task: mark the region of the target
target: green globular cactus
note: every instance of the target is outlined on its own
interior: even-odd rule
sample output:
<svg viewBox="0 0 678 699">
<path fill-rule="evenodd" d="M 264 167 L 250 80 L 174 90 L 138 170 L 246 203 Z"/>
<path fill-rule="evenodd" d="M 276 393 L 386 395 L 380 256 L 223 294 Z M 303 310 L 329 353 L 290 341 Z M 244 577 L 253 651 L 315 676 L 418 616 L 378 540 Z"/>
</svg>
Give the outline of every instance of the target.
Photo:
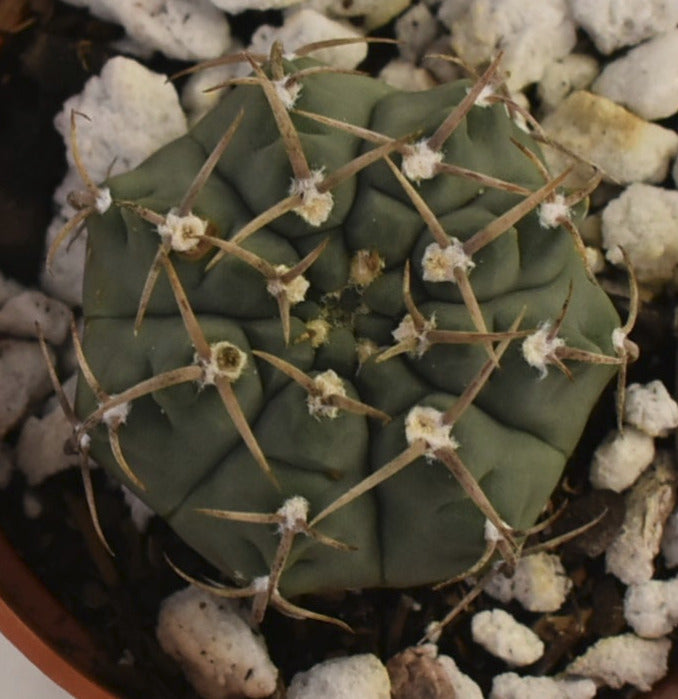
<svg viewBox="0 0 678 699">
<path fill-rule="evenodd" d="M 568 195 L 546 173 L 535 140 L 515 123 L 515 107 L 493 89 L 495 63 L 477 83 L 462 81 L 408 94 L 369 77 L 332 71 L 303 55 L 287 61 L 274 51 L 269 61 L 250 57 L 254 73 L 234 87 L 187 135 L 160 149 L 137 169 L 91 189 L 81 368 L 76 405 L 80 443 L 111 473 L 132 489 L 186 541 L 235 582 L 222 594 L 253 597 L 260 618 L 267 603 L 298 613 L 288 599 L 298 594 L 352 588 L 434 584 L 462 573 L 496 546 L 508 559 L 517 554 L 521 530 L 532 525 L 544 508 L 602 390 L 624 361 L 625 332 L 608 298 L 587 271 L 574 230 L 576 194 Z"/>
</svg>

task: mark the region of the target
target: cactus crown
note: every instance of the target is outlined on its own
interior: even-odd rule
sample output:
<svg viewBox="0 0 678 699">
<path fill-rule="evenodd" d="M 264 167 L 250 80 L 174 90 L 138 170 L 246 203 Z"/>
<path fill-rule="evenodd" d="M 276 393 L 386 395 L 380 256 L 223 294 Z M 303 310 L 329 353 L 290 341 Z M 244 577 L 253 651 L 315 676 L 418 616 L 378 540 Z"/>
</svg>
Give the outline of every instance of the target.
<svg viewBox="0 0 678 699">
<path fill-rule="evenodd" d="M 297 614 L 289 596 L 332 589 L 431 584 L 455 576 L 482 557 L 490 541 L 509 561 L 517 555 L 520 529 L 531 526 L 543 508 L 599 394 L 623 360 L 623 343 L 613 344 L 613 333 L 625 333 L 608 299 L 585 270 L 571 208 L 580 197 L 562 192 L 564 176 L 548 176 L 534 139 L 514 124 L 515 106 L 494 89 L 498 60 L 475 83 L 463 81 L 408 95 L 366 76 L 333 71 L 302 54 L 286 60 L 277 46 L 268 62 L 246 55 L 253 69 L 184 137 L 164 147 L 134 171 L 107 181 L 113 205 L 99 208 L 100 190 L 90 182 L 88 257 L 84 293 L 85 324 L 77 404 L 77 435 L 91 435 L 91 454 L 167 520 L 182 537 L 239 585 L 219 591 L 227 596 L 252 597 L 259 618 L 268 603 Z"/>
</svg>

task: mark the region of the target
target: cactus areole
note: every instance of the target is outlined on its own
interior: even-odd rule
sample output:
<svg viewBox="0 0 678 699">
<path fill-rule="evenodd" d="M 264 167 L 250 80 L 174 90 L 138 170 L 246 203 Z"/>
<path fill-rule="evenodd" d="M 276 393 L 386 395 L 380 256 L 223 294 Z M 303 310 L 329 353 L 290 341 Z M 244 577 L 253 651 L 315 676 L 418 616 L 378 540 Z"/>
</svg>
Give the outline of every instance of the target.
<svg viewBox="0 0 678 699">
<path fill-rule="evenodd" d="M 309 58 L 252 60 L 254 73 L 229 91 L 188 134 L 162 148 L 136 169 L 106 182 L 114 204 L 90 217 L 84 296 L 86 372 L 81 373 L 75 410 L 90 436 L 92 456 L 140 497 L 188 543 L 233 580 L 233 589 L 280 600 L 300 594 L 351 588 L 420 586 L 448 579 L 473 565 L 486 549 L 487 521 L 505 537 L 534 523 L 547 502 L 599 396 L 620 363 L 611 337 L 621 324 L 607 296 L 590 277 L 569 228 L 540 214 L 540 206 L 558 201 L 561 220 L 571 223 L 560 181 L 547 177 L 535 141 L 514 122 L 512 108 L 500 99 L 475 103 L 474 83 L 464 80 L 416 93 L 404 93 L 370 77 L 330 71 Z"/>
</svg>

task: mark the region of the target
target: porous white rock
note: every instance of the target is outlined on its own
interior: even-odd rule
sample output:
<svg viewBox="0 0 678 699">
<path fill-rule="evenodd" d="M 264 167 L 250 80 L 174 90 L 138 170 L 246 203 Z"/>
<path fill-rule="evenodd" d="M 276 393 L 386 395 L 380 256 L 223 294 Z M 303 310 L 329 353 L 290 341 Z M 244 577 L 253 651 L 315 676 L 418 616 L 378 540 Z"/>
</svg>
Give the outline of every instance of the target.
<svg viewBox="0 0 678 699">
<path fill-rule="evenodd" d="M 597 689 L 596 685 L 591 679 L 559 679 L 548 677 L 520 676 L 515 673 L 505 673 L 494 677 L 489 699 L 590 699 L 595 696 Z"/>
<path fill-rule="evenodd" d="M 230 30 L 226 17 L 208 0 L 65 0 L 71 4 L 88 8 L 92 14 L 105 20 L 121 24 L 130 38 L 140 47 L 163 52 L 168 57 L 186 61 L 211 59 L 221 55 L 228 49 L 230 42 Z"/>
<path fill-rule="evenodd" d="M 599 66 L 597 61 L 593 56 L 577 53 L 572 53 L 559 60 L 551 63 L 546 66 L 537 89 L 543 112 L 551 111 L 559 105 L 571 92 L 588 88 L 599 73 Z"/>
<path fill-rule="evenodd" d="M 533 612 L 552 612 L 560 609 L 572 587 L 572 582 L 567 576 L 564 568 L 558 556 L 541 552 L 520 558 L 512 576 L 505 576 L 500 570 L 496 570 L 484 587 L 484 591 L 489 595 L 505 603 L 515 599 L 526 609 Z"/>
<path fill-rule="evenodd" d="M 300 3 L 303 0 L 210 0 L 217 8 L 221 9 L 230 14 L 238 14 L 247 10 L 256 10 L 260 11 L 265 10 L 286 8 Z"/>
<path fill-rule="evenodd" d="M 584 159 L 592 162 L 602 169 L 604 175 L 621 184 L 636 182 L 660 182 L 666 177 L 671 160 L 678 152 L 678 135 L 674 131 L 646 121 L 608 99 L 584 90 L 578 90 L 569 95 L 557 108 L 543 119 L 542 126 L 550 137 Z M 559 151 L 549 148 L 544 151 L 552 171 L 561 173 L 569 163 L 569 159 Z M 582 183 L 592 176 L 588 167 L 579 176 L 578 182 Z"/>
<path fill-rule="evenodd" d="M 662 381 L 655 380 L 644 385 L 636 383 L 627 386 L 624 415 L 624 421 L 653 437 L 666 437 L 672 431 L 678 427 L 678 404 L 671 396 Z"/>
<path fill-rule="evenodd" d="M 612 490 L 616 492 L 622 492 L 632 485 L 651 463 L 654 458 L 655 452 L 654 440 L 644 432 L 629 426 L 621 433 L 616 430 L 610 432 L 594 452 L 589 475 L 590 481 L 594 488 Z"/>
<path fill-rule="evenodd" d="M 660 548 L 664 524 L 672 512 L 675 502 L 676 470 L 669 452 L 659 452 L 653 464 L 638 480 L 625 496 L 626 510 L 623 524 L 619 534 L 606 551 L 606 569 L 627 585 L 641 583 L 651 579 L 654 572 L 654 560 Z"/>
<path fill-rule="evenodd" d="M 651 121 L 666 118 L 678 112 L 678 72 L 674 69 L 678 62 L 678 30 L 674 29 L 634 48 L 621 58 L 608 64 L 592 86 L 592 91 L 608 98 L 624 106 L 641 117 Z"/>
<path fill-rule="evenodd" d="M 609 261 L 618 265 L 624 264 L 620 247 L 624 249 L 639 281 L 644 283 L 661 284 L 674 280 L 678 266 L 678 192 L 641 183 L 635 183 L 628 187 L 620 196 L 608 203 L 603 212 L 602 225 L 603 243 Z"/>
<path fill-rule="evenodd" d="M 348 657 L 335 658 L 319 663 L 306 672 L 297 673 L 292 679 L 287 692 L 287 699 L 354 699 L 359 696 L 363 699 L 391 699 L 391 686 L 389 676 L 385 667 L 377 657 L 371 654 L 362 654 Z"/>
<path fill-rule="evenodd" d="M 632 585 L 627 588 L 624 600 L 624 615 L 627 622 L 638 636 L 645 638 L 659 638 L 670 633 L 678 623 L 678 578 L 671 580 L 652 580 L 636 585 Z"/>
<path fill-rule="evenodd" d="M 11 339 L 0 340 L 0 439 L 16 426 L 29 408 L 44 399 L 51 391 L 52 387 L 45 359 L 37 342 Z"/>
<path fill-rule="evenodd" d="M 395 31 L 396 37 L 402 44 L 398 47 L 401 57 L 410 63 L 415 63 L 428 51 L 429 47 L 438 35 L 438 24 L 434 16 L 425 4 L 417 4 L 410 8 L 398 18 L 395 24 Z"/>
<path fill-rule="evenodd" d="M 549 63 L 570 53 L 576 42 L 575 25 L 570 15 L 567 0 L 472 0 L 466 11 L 450 23 L 452 48 L 465 61 L 474 66 L 491 60 L 499 49 L 505 51 L 501 69 L 506 75 L 506 83 L 511 92 L 517 91 L 529 84 L 540 80 L 546 67 Z"/>
<path fill-rule="evenodd" d="M 10 278 L 3 275 L 1 270 L 0 273 L 0 306 L 5 304 L 9 299 L 23 291 L 22 285 Z"/>
<path fill-rule="evenodd" d="M 576 658 L 565 670 L 566 674 L 592 678 L 596 683 L 619 689 L 629 683 L 642 691 L 647 691 L 666 674 L 668 654 L 671 646 L 671 641 L 665 638 L 654 640 L 643 639 L 631 633 L 603 638 L 590 647 L 584 654 Z"/>
<path fill-rule="evenodd" d="M 436 85 L 434 78 L 426 69 L 417 67 L 407 60 L 395 59 L 385 65 L 379 74 L 379 78 L 393 87 L 406 91 L 421 91 L 430 89 Z"/>
<path fill-rule="evenodd" d="M 253 34 L 249 48 L 253 52 L 268 54 L 274 41 L 280 41 L 286 53 L 291 54 L 298 48 L 313 42 L 342 38 L 360 38 L 363 34 L 348 23 L 325 16 L 314 9 L 305 8 L 288 15 L 280 28 L 269 25 L 262 25 Z M 367 46 L 363 41 L 358 43 L 325 48 L 312 53 L 313 58 L 341 69 L 353 70 L 367 56 Z"/>
<path fill-rule="evenodd" d="M 186 132 L 186 120 L 173 84 L 167 81 L 166 76 L 152 72 L 134 60 L 119 56 L 107 61 L 100 74 L 89 79 L 80 95 L 71 96 L 55 119 L 55 125 L 64 138 L 71 168 L 64 181 L 55 194 L 55 201 L 63 208 L 49 226 L 46 245 L 50 246 L 68 219 L 76 212 L 65 200 L 69 191 L 82 190 L 84 186 L 75 169 L 70 143 L 70 115 L 73 110 L 87 115 L 88 119 L 77 117 L 77 141 L 82 162 L 92 180 L 98 183 L 106 178 L 111 167 L 114 173 L 123 172 L 135 167 L 157 149 Z M 86 241 L 86 236 L 82 234 L 63 244 L 57 251 L 50 270 L 42 270 L 41 285 L 51 294 L 71 305 L 80 304 Z"/>
<path fill-rule="evenodd" d="M 362 19 L 362 25 L 366 31 L 379 27 L 398 15 L 410 5 L 413 0 L 307 0 L 307 5 L 331 17 L 354 17 Z"/>
<path fill-rule="evenodd" d="M 675 27 L 678 22 L 678 4 L 670 0 L 589 0 L 569 0 L 574 19 L 590 36 L 601 53 L 608 54 L 624 46 L 634 45 L 646 39 Z"/>
<path fill-rule="evenodd" d="M 71 315 L 69 308 L 60 301 L 50 298 L 41 292 L 34 290 L 25 290 L 10 298 L 0 309 L 0 334 L 5 334 L 15 337 L 26 337 L 35 338 L 38 334 L 36 324 L 39 326 L 46 340 L 55 345 L 62 345 L 68 334 Z"/>
<path fill-rule="evenodd" d="M 445 655 L 438 655 L 436 660 L 444 670 L 455 692 L 455 699 L 483 699 L 482 693 L 478 685 L 471 678 L 460 671 L 456 663 L 452 657 Z"/>
<path fill-rule="evenodd" d="M 79 464 L 79 457 L 77 453 L 68 453 L 63 447 L 73 434 L 73 429 L 59 404 L 53 402 L 42 417 L 28 416 L 22 427 L 16 449 L 16 462 L 18 469 L 25 475 L 28 486 L 37 486 L 50 476 Z M 72 375 L 62 386 L 65 395 L 72 405 L 74 399 L 77 380 L 77 375 Z"/>
<path fill-rule="evenodd" d="M 214 596 L 195 587 L 187 587 L 169 596 L 161 603 L 156 634 L 162 648 L 180 664 L 189 680 L 200 696 L 206 699 L 227 699 L 234 696 L 253 698 L 267 697 L 275 690 L 278 672 L 270 660 L 262 636 L 256 634 L 238 611 L 237 602 Z"/>
<path fill-rule="evenodd" d="M 531 664 L 540 658 L 544 651 L 544 643 L 531 629 L 520 623 L 507 612 L 501 609 L 483 610 L 474 615 L 471 624 L 472 637 L 475 642 L 482 646 L 489 652 L 512 666 L 522 666 Z"/>
</svg>

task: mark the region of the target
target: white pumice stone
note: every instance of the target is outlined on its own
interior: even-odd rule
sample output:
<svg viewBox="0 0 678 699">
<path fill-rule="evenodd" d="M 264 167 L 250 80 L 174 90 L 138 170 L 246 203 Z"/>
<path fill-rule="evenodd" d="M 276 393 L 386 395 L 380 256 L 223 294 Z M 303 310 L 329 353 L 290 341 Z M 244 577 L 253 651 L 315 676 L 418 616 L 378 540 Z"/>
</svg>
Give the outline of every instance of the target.
<svg viewBox="0 0 678 699">
<path fill-rule="evenodd" d="M 627 426 L 622 433 L 612 430 L 594 452 L 589 473 L 589 479 L 594 488 L 612 490 L 620 493 L 630 487 L 653 461 L 655 454 L 654 440 L 647 434 L 631 426 Z"/>
<path fill-rule="evenodd" d="M 44 357 L 37 342 L 11 339 L 0 339 L 0 439 L 19 423 L 30 407 L 37 404 L 46 398 L 52 390 L 52 386 Z"/>
<path fill-rule="evenodd" d="M 162 602 L 159 614 L 156 635 L 163 650 L 176 660 L 199 695 L 207 699 L 227 699 L 235 696 L 253 698 L 266 698 L 275 691 L 278 672 L 269 657 L 262 636 L 253 630 L 240 613 L 236 602 L 215 596 L 194 587 L 188 587 L 171 595 Z"/>
<path fill-rule="evenodd" d="M 344 21 L 331 18 L 311 8 L 305 6 L 299 10 L 295 8 L 286 16 L 282 26 L 262 25 L 253 34 L 249 48 L 250 51 L 268 54 L 274 41 L 280 41 L 288 54 L 293 54 L 296 49 L 313 42 L 340 38 L 359 38 L 363 35 L 359 30 Z M 367 57 L 367 45 L 363 42 L 356 42 L 355 44 L 335 47 L 329 47 L 313 53 L 314 58 L 337 68 L 350 70 L 355 68 Z"/>
<path fill-rule="evenodd" d="M 645 638 L 659 638 L 668 634 L 678 625 L 678 578 L 666 581 L 658 580 L 652 580 L 636 585 L 632 585 L 627 588 L 624 600 L 624 615 L 627 622 L 638 636 Z"/>
<path fill-rule="evenodd" d="M 675 505 L 676 470 L 669 452 L 659 452 L 653 463 L 626 494 L 626 513 L 620 533 L 606 550 L 606 569 L 626 585 L 637 584 L 651 580 L 654 572 L 654 560 L 660 549 L 664 525 Z"/>
<path fill-rule="evenodd" d="M 415 66 L 409 61 L 402 59 L 393 59 L 386 64 L 379 74 L 379 79 L 391 86 L 404 91 L 414 92 L 428 90 L 438 85 L 429 71 L 424 68 Z"/>
<path fill-rule="evenodd" d="M 99 18 L 122 25 L 130 38 L 139 46 L 149 51 L 158 50 L 170 58 L 188 61 L 206 60 L 222 55 L 230 47 L 230 29 L 225 15 L 217 10 L 209 0 L 164 0 L 160 3 L 146 0 L 65 0 L 73 5 L 89 8 L 90 12 Z"/>
<path fill-rule="evenodd" d="M 632 685 L 642 691 L 647 691 L 666 674 L 668 654 L 672 643 L 668 638 L 653 640 L 643 639 L 631 633 L 603 638 L 593 645 L 582 655 L 576 658 L 565 670 L 565 674 L 591 678 L 599 685 L 603 685 L 619 690 L 626 684 Z"/>
<path fill-rule="evenodd" d="M 0 273 L 0 306 L 3 306 L 8 300 L 24 291 L 24 287 L 14 280 L 3 275 L 1 270 Z"/>
<path fill-rule="evenodd" d="M 480 612 L 474 615 L 471 624 L 472 636 L 474 641 L 485 648 L 488 652 L 503 660 L 512 666 L 519 666 L 530 665 L 541 657 L 544 651 L 544 644 L 532 630 L 517 621 L 507 612 L 501 609 L 494 609 Z"/>
<path fill-rule="evenodd" d="M 678 511 L 674 511 L 667 520 L 665 525 L 661 542 L 661 550 L 665 563 L 668 568 L 674 568 L 678 566 Z"/>
<path fill-rule="evenodd" d="M 665 437 L 678 427 L 678 404 L 671 396 L 663 383 L 659 380 L 654 380 L 645 385 L 634 383 L 627 387 L 624 414 L 624 421 L 653 437 Z"/>
<path fill-rule="evenodd" d="M 255 10 L 259 11 L 286 8 L 300 3 L 303 0 L 210 0 L 217 8 L 221 9 L 230 14 L 238 14 L 247 10 Z"/>
<path fill-rule="evenodd" d="M 479 686 L 468 676 L 461 672 L 453 658 L 447 655 L 438 655 L 436 659 L 437 663 L 442 667 L 449 679 L 455 693 L 454 695 L 455 699 L 484 699 Z"/>
<path fill-rule="evenodd" d="M 489 699 L 592 699 L 597 693 L 596 683 L 589 679 L 559 679 L 548 677 L 520 676 L 515 673 L 505 673 L 494 677 Z"/>
<path fill-rule="evenodd" d="M 402 42 L 398 49 L 403 59 L 409 64 L 415 63 L 428 51 L 429 47 L 438 35 L 438 23 L 426 4 L 417 4 L 412 6 L 395 21 L 395 38 Z"/>
<path fill-rule="evenodd" d="M 501 69 L 506 75 L 506 84 L 511 92 L 516 92 L 529 84 L 540 80 L 548 64 L 569 54 L 576 43 L 575 25 L 570 14 L 567 0 L 472 0 L 463 14 L 459 14 L 449 25 L 451 32 L 451 45 L 455 53 L 468 63 L 475 66 L 490 61 L 499 49 L 505 51 Z"/>
<path fill-rule="evenodd" d="M 296 674 L 292 679 L 287 692 L 287 699 L 357 699 L 391 699 L 391 685 L 387 670 L 377 657 L 371 654 L 362 654 L 348 657 L 330 659 L 313 666 L 310 670 Z"/>
<path fill-rule="evenodd" d="M 601 53 L 608 54 L 624 46 L 630 46 L 675 27 L 678 22 L 678 7 L 676 3 L 664 0 L 595 0 L 569 0 L 570 8 L 575 20 L 590 36 Z"/>
<path fill-rule="evenodd" d="M 546 112 L 551 111 L 557 107 L 571 92 L 588 88 L 599 73 L 599 64 L 595 58 L 586 54 L 572 53 L 559 60 L 551 63 L 546 67 L 537 89 L 542 109 Z"/>
<path fill-rule="evenodd" d="M 621 58 L 607 65 L 592 87 L 592 91 L 608 98 L 626 107 L 643 118 L 651 121 L 666 118 L 678 112 L 678 75 L 674 68 L 678 62 L 678 29 L 672 29 L 634 48 Z"/>
<path fill-rule="evenodd" d="M 671 161 L 678 152 L 678 133 L 642 119 L 609 99 L 584 90 L 578 90 L 569 95 L 557 108 L 543 119 L 542 125 L 548 136 L 586 160 L 598 165 L 602 170 L 604 175 L 621 184 L 636 182 L 660 182 L 665 179 Z M 570 162 L 560 151 L 547 147 L 545 153 L 549 165 L 553 172 L 562 172 Z M 590 176 L 590 167 L 579 166 L 572 177 L 573 182 L 582 187 Z"/>
<path fill-rule="evenodd" d="M 19 293 L 8 300 L 0 309 L 0 333 L 16 337 L 28 337 L 33 338 L 37 336 L 36 323 L 40 327 L 46 340 L 54 345 L 61 345 L 68 335 L 71 315 L 69 308 L 63 303 L 47 296 L 41 292 L 33 290 L 27 290 Z"/>
<path fill-rule="evenodd" d="M 675 280 L 678 267 L 678 191 L 641 183 L 633 183 L 620 196 L 608 203 L 603 212 L 602 225 L 603 244 L 609 261 L 622 267 L 624 260 L 620 248 L 625 251 L 639 281 L 648 284 L 662 284 Z"/>
<path fill-rule="evenodd" d="M 133 169 L 157 149 L 185 133 L 187 125 L 174 85 L 163 75 L 152 72 L 133 59 L 117 56 L 107 62 L 99 75 L 89 79 L 81 93 L 66 100 L 62 110 L 55 118 L 55 126 L 64 139 L 70 168 L 64 180 L 53 196 L 60 209 L 48 228 L 46 246 L 49 247 L 66 223 L 77 212 L 66 202 L 69 192 L 82 190 L 84 186 L 76 171 L 70 144 L 70 115 L 73 110 L 87 115 L 89 119 L 77 118 L 77 140 L 82 162 L 93 181 L 99 183 L 105 180 L 111 167 L 113 174 Z M 79 305 L 82 300 L 83 273 L 86 250 L 86 236 L 84 232 L 76 236 L 74 231 L 70 239 L 57 250 L 50 270 L 42 269 L 41 286 L 50 294 L 70 305 Z"/>
<path fill-rule="evenodd" d="M 73 435 L 73 428 L 66 418 L 59 404 L 55 403 L 42 417 L 29 416 L 22 426 L 16 449 L 16 466 L 24 475 L 29 486 L 38 486 L 48 477 L 79 464 L 79 455 L 65 452 L 64 445 Z M 72 375 L 62 386 L 64 393 L 71 404 L 73 403 L 78 376 Z"/>
<path fill-rule="evenodd" d="M 496 570 L 483 589 L 487 594 L 505 603 L 515 599 L 526 609 L 533 612 L 554 612 L 561 608 L 572 586 L 572 582 L 567 576 L 564 568 L 558 556 L 541 552 L 520 558 L 512 576 L 507 577 L 500 570 Z"/>
</svg>

